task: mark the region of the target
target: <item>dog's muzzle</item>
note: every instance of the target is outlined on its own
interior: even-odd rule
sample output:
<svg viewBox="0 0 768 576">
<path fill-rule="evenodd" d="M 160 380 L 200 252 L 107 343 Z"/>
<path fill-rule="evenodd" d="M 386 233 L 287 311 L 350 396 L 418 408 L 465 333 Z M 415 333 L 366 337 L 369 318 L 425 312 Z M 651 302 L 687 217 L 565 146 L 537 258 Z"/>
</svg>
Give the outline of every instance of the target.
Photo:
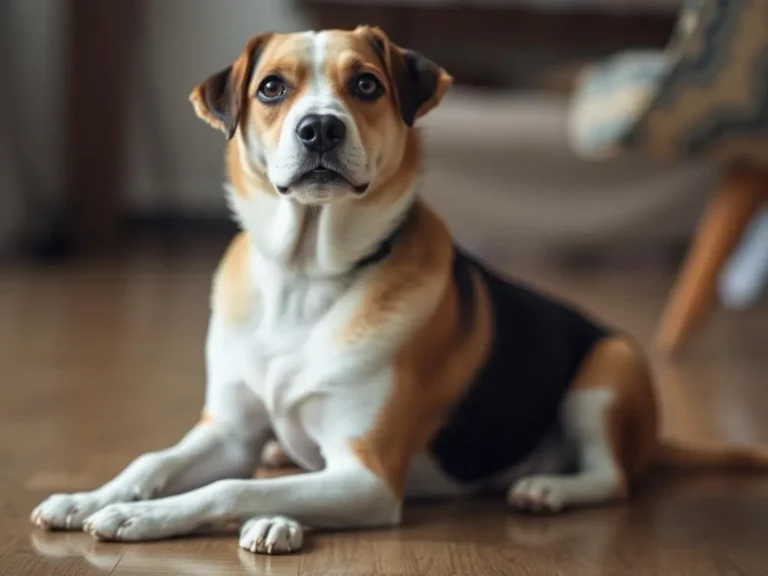
<svg viewBox="0 0 768 576">
<path fill-rule="evenodd" d="M 368 189 L 369 183 L 361 184 L 355 183 L 349 175 L 341 156 L 341 151 L 347 135 L 347 127 L 341 119 L 331 114 L 308 114 L 297 123 L 296 135 L 304 150 L 304 158 L 294 177 L 287 185 L 278 185 L 277 189 L 282 194 L 288 194 L 291 188 L 298 186 L 308 187 L 321 193 L 340 188 L 349 188 L 357 194 L 362 194 Z"/>
</svg>

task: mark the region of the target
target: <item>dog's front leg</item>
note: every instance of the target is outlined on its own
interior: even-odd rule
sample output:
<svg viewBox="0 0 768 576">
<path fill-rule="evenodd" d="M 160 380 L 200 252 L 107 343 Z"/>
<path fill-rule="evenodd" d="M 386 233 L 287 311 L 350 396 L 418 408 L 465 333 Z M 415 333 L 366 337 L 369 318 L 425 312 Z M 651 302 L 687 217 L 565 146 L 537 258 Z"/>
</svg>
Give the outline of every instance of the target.
<svg viewBox="0 0 768 576">
<path fill-rule="evenodd" d="M 142 455 L 135 460 L 113 479 L 93 491 L 70 494 L 55 494 L 43 501 L 32 513 L 31 520 L 41 528 L 74 530 L 81 529 L 83 520 L 100 509 L 114 503 L 144 500 L 182 492 L 225 478 L 250 476 L 256 468 L 261 445 L 256 439 L 239 438 L 225 427 L 215 421 L 198 423 L 177 445 L 167 449 Z"/>
<path fill-rule="evenodd" d="M 93 491 L 73 494 L 57 494 L 46 499 L 33 511 L 31 519 L 37 526 L 48 529 L 82 529 L 83 520 L 95 512 L 111 504 L 166 496 L 194 489 L 225 478 L 249 477 L 255 470 L 269 429 L 269 416 L 261 400 L 242 382 L 236 361 L 232 359 L 233 335 L 214 318 L 210 325 L 206 349 L 207 383 L 206 416 L 174 447 L 141 455 L 112 480 Z"/>
<path fill-rule="evenodd" d="M 224 480 L 188 493 L 159 500 L 111 505 L 86 520 L 85 527 L 96 539 L 129 541 L 152 540 L 190 533 L 204 527 L 246 522 L 241 531 L 241 546 L 253 552 L 282 553 L 298 550 L 302 542 L 301 524 L 315 528 L 349 528 L 394 525 L 400 520 L 401 501 L 385 482 L 358 464 L 349 463 L 317 472 L 264 480 Z"/>
</svg>

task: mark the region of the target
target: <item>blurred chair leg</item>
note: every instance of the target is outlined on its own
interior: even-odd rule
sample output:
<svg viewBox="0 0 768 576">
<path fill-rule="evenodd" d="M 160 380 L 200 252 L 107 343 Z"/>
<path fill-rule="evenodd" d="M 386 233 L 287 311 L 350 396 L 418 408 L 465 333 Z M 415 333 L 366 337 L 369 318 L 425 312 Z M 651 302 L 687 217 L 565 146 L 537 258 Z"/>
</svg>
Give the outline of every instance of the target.
<svg viewBox="0 0 768 576">
<path fill-rule="evenodd" d="M 673 289 L 659 326 L 656 338 L 658 346 L 665 352 L 672 353 L 676 351 L 690 332 L 711 308 L 716 299 L 719 273 L 725 262 L 738 243 L 745 229 L 761 206 L 763 198 L 768 194 L 768 173 L 753 171 L 734 171 L 727 175 L 722 185 L 710 202 L 700 223 L 691 248 Z"/>
<path fill-rule="evenodd" d="M 748 307 L 757 301 L 768 284 L 768 201 L 760 213 L 755 217 L 747 230 L 741 243 L 726 265 L 719 279 L 719 290 L 720 300 L 726 307 L 740 309 Z"/>
</svg>

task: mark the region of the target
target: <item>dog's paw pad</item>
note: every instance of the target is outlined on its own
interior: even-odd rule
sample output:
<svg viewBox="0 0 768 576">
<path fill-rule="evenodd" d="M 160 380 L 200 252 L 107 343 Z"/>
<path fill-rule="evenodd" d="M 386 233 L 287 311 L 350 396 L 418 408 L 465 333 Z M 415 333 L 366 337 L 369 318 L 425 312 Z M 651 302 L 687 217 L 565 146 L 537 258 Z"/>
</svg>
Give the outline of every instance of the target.
<svg viewBox="0 0 768 576">
<path fill-rule="evenodd" d="M 562 482 L 560 478 L 549 476 L 532 476 L 518 481 L 509 492 L 508 501 L 511 506 L 517 509 L 530 512 L 551 513 L 560 511 L 563 507 L 564 503 Z"/>
<path fill-rule="evenodd" d="M 303 529 L 296 521 L 280 516 L 272 517 L 257 517 L 250 520 L 241 528 L 239 546 L 253 553 L 266 554 L 289 554 L 300 550 L 303 543 Z"/>
<path fill-rule="evenodd" d="M 42 502 L 32 513 L 30 517 L 31 522 L 40 528 L 48 530 L 81 530 L 84 519 L 99 509 L 102 505 L 101 500 L 92 494 L 82 493 L 80 494 L 59 494 L 51 496 Z"/>
</svg>

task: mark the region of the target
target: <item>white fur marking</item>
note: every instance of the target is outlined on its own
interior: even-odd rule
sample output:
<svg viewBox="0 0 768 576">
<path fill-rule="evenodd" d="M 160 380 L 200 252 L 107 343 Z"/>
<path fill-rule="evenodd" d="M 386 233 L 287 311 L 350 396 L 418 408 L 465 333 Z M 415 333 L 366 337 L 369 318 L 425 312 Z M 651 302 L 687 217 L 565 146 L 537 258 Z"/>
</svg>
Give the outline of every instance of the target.
<svg viewBox="0 0 768 576">
<path fill-rule="evenodd" d="M 511 505 L 517 508 L 537 512 L 543 511 L 554 512 L 570 506 L 602 503 L 616 497 L 622 480 L 622 474 L 612 452 L 612 448 L 605 425 L 605 418 L 614 397 L 613 391 L 606 389 L 570 391 L 564 400 L 561 417 L 565 432 L 577 448 L 579 469 L 574 475 L 532 475 L 521 479 L 509 490 L 508 499 Z"/>
<path fill-rule="evenodd" d="M 250 520 L 242 527 L 239 543 L 240 547 L 252 553 L 265 554 L 289 554 L 299 551 L 303 544 L 303 529 L 296 521 L 280 516 L 272 517 L 257 517 Z"/>
</svg>

